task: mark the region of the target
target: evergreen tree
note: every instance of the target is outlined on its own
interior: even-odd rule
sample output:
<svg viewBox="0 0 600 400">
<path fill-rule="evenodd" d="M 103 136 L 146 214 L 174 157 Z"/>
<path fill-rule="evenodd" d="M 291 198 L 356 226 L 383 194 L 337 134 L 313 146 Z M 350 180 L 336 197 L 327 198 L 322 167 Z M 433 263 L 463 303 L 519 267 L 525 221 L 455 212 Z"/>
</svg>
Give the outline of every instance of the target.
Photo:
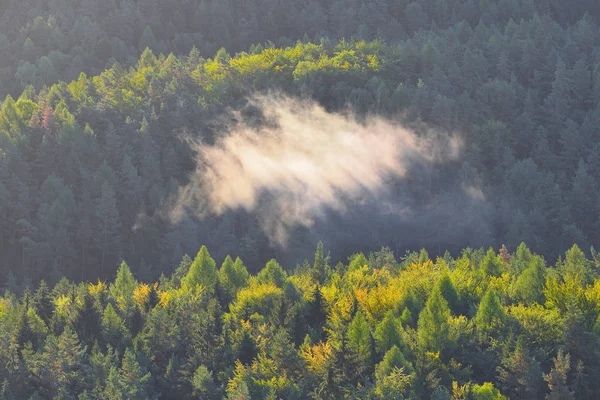
<svg viewBox="0 0 600 400">
<path fill-rule="evenodd" d="M 114 283 L 110 287 L 110 291 L 111 295 L 116 302 L 120 310 L 126 315 L 128 315 L 132 312 L 135 305 L 133 300 L 134 290 L 136 286 L 136 282 L 127 264 L 123 261 L 119 269 Z"/>
<path fill-rule="evenodd" d="M 475 318 L 475 323 L 481 340 L 485 340 L 489 335 L 498 335 L 501 331 L 503 327 L 505 316 L 504 310 L 498 298 L 493 290 L 488 290 L 481 301 Z"/>
<path fill-rule="evenodd" d="M 314 257 L 314 262 L 313 266 L 311 270 L 311 276 L 317 283 L 322 284 L 324 283 L 328 276 L 329 271 L 329 267 L 328 263 L 329 257 L 325 257 L 323 243 L 320 241 L 317 246 L 317 248 Z"/>
<path fill-rule="evenodd" d="M 502 391 L 511 398 L 520 399 L 536 398 L 540 388 L 540 383 L 542 376 L 538 362 L 528 354 L 526 347 L 525 349 L 523 338 L 520 337 L 513 352 L 502 359 L 501 364 L 498 368 L 499 380 L 502 385 Z"/>
<path fill-rule="evenodd" d="M 540 257 L 536 256 L 531 258 L 526 269 L 520 275 L 516 283 L 516 296 L 529 305 L 530 305 L 536 302 L 541 303 L 543 302 L 543 290 L 545 283 L 544 260 Z"/>
<path fill-rule="evenodd" d="M 149 386 L 151 375 L 142 368 L 140 366 L 133 351 L 129 348 L 127 348 L 124 354 L 121 367 L 119 373 L 118 382 L 124 398 L 135 400 L 141 400 L 149 398 Z"/>
<path fill-rule="evenodd" d="M 279 287 L 283 287 L 286 279 L 287 275 L 280 265 L 273 259 L 266 264 L 265 268 L 262 269 L 257 276 L 258 281 L 262 283 L 270 283 L 274 284 Z"/>
<path fill-rule="evenodd" d="M 451 311 L 456 314 L 460 308 L 459 296 L 447 273 L 446 275 L 444 273 L 437 283 L 444 298 L 447 301 Z"/>
<path fill-rule="evenodd" d="M 377 325 L 374 335 L 377 343 L 377 350 L 382 354 L 384 354 L 394 346 L 401 348 L 403 344 L 401 335 L 400 333 L 401 325 L 398 319 L 394 315 L 394 314 L 391 310 L 386 313 L 384 318 L 379 325 Z"/>
<path fill-rule="evenodd" d="M 202 246 L 191 266 L 187 275 L 181 280 L 181 285 L 185 290 L 190 291 L 194 289 L 198 285 L 205 287 L 212 291 L 216 282 L 217 276 L 216 263 L 211 257 L 206 247 Z"/>
<path fill-rule="evenodd" d="M 419 315 L 417 332 L 419 345 L 425 350 L 435 352 L 442 352 L 447 348 L 449 337 L 449 327 L 450 311 L 447 301 L 443 298 L 440 286 L 435 286 L 424 308 Z"/>
<path fill-rule="evenodd" d="M 356 313 L 356 314 L 348 327 L 347 335 L 348 341 L 348 348 L 351 354 L 352 359 L 356 366 L 355 377 L 361 377 L 369 372 L 371 357 L 371 335 L 370 328 L 368 324 L 360 311 Z"/>
<path fill-rule="evenodd" d="M 546 395 L 546 399 L 553 400 L 562 400 L 575 399 L 574 395 L 570 391 L 567 385 L 567 379 L 570 367 L 570 357 L 567 353 L 566 355 L 561 351 L 559 351 L 557 357 L 553 359 L 554 366 L 549 374 L 544 375 L 544 379 L 547 383 L 550 390 L 550 394 Z"/>
</svg>

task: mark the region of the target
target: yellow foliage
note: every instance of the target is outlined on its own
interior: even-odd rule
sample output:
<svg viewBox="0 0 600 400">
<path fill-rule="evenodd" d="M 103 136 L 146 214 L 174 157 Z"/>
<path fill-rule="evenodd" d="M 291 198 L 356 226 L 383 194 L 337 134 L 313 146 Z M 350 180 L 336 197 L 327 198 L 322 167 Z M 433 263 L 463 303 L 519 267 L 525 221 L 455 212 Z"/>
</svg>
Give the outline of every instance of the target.
<svg viewBox="0 0 600 400">
<path fill-rule="evenodd" d="M 72 302 L 70 296 L 66 296 L 64 295 L 59 297 L 54 300 L 56 310 L 60 315 L 65 316 L 68 314 L 69 307 L 70 307 Z"/>
<path fill-rule="evenodd" d="M 247 307 L 256 312 L 263 313 L 263 314 L 270 311 L 274 305 L 274 300 L 282 295 L 282 289 L 271 283 L 266 284 L 254 284 L 246 288 L 241 289 L 238 293 L 236 301 L 230 305 L 231 312 L 240 316 L 245 311 Z"/>
<path fill-rule="evenodd" d="M 168 291 L 164 291 L 158 292 L 159 301 L 159 305 L 164 308 L 168 307 L 169 303 L 176 297 L 176 293 L 175 295 L 176 290 L 166 290 Z"/>
<path fill-rule="evenodd" d="M 204 65 L 204 70 L 212 80 L 221 80 L 225 78 L 227 70 L 226 67 L 217 60 L 208 60 Z"/>
<path fill-rule="evenodd" d="M 148 284 L 143 283 L 134 289 L 133 294 L 133 299 L 138 306 L 142 307 L 148 302 L 151 290 L 152 290 Z"/>
<path fill-rule="evenodd" d="M 326 367 L 328 361 L 332 354 L 332 350 L 331 345 L 327 342 L 320 342 L 313 346 L 309 346 L 301 350 L 301 355 L 306 362 L 309 370 L 315 373 L 319 374 L 325 372 Z"/>
<path fill-rule="evenodd" d="M 91 283 L 88 286 L 88 290 L 90 295 L 94 297 L 96 297 L 105 293 L 106 293 L 107 289 L 107 285 L 103 282 L 99 280 L 97 281 L 99 282 L 95 285 Z"/>
<path fill-rule="evenodd" d="M 533 344 L 540 346 L 555 346 L 561 337 L 563 330 L 563 321 L 558 309 L 547 309 L 538 304 L 528 307 L 521 304 L 516 306 L 512 306 L 508 308 L 508 313 L 524 328 Z"/>
<path fill-rule="evenodd" d="M 596 279 L 593 285 L 588 285 L 585 290 L 585 296 L 589 302 L 593 303 L 597 309 L 600 309 L 600 279 Z"/>
<path fill-rule="evenodd" d="M 364 301 L 359 300 L 359 304 L 367 320 L 372 324 L 383 319 L 383 318 L 388 311 L 395 308 L 402 296 L 402 292 L 389 285 L 380 284 L 375 288 L 370 290 L 367 295 Z"/>
<path fill-rule="evenodd" d="M 510 273 L 506 272 L 499 277 L 493 277 L 495 276 L 490 277 L 487 289 L 493 289 L 497 295 L 505 297 L 508 296 L 508 292 L 511 286 L 511 281 L 512 279 Z M 482 288 L 481 292 L 479 293 L 482 297 L 485 293 Z"/>
<path fill-rule="evenodd" d="M 6 299 L 1 299 L 0 297 L 0 318 L 2 318 L 6 313 L 10 307 L 11 305 L 10 301 Z"/>
</svg>

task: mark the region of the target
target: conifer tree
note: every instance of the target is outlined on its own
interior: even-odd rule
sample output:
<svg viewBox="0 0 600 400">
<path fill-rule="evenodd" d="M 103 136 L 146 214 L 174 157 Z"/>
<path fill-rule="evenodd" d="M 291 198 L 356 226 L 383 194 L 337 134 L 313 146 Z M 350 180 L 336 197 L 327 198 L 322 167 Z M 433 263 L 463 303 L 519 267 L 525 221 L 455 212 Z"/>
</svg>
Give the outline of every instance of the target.
<svg viewBox="0 0 600 400">
<path fill-rule="evenodd" d="M 398 319 L 394 315 L 393 311 L 389 310 L 386 314 L 383 320 L 377 326 L 374 334 L 377 344 L 377 349 L 380 354 L 384 354 L 394 346 L 403 347 L 402 338 L 400 333 L 401 325 Z"/>
<path fill-rule="evenodd" d="M 419 315 L 417 332 L 419 345 L 425 350 L 433 352 L 442 352 L 446 349 L 448 342 L 450 311 L 447 301 L 443 298 L 440 286 L 435 286 L 424 308 Z"/>
<path fill-rule="evenodd" d="M 216 282 L 217 276 L 216 263 L 211 257 L 206 247 L 202 246 L 191 266 L 188 273 L 182 280 L 181 285 L 185 290 L 190 291 L 194 289 L 198 284 L 212 291 Z"/>
</svg>

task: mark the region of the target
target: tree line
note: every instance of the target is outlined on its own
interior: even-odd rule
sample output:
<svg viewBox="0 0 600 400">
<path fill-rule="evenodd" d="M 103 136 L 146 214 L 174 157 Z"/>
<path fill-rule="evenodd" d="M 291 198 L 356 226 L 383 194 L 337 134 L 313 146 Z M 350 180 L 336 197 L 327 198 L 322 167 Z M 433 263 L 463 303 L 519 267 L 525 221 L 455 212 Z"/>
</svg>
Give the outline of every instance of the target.
<svg viewBox="0 0 600 400">
<path fill-rule="evenodd" d="M 522 243 L 512 253 L 503 245 L 499 251 L 466 248 L 457 259 L 447 254 L 432 260 L 424 249 L 397 260 L 387 247 L 367 255 L 357 253 L 335 266 L 320 242 L 313 257 L 288 273 L 274 258 L 255 275 L 249 273 L 242 259 L 227 256 L 219 267 L 204 245 L 193 259 L 185 255 L 173 274 L 148 283 L 137 280 L 126 263 L 122 263 L 112 282 L 75 283 L 64 278 L 52 288 L 42 281 L 35 290 L 18 293 L 8 288 L 0 299 L 0 339 L 4 345 L 0 355 L 1 399 L 18 399 L 291 399 L 593 399 L 598 391 L 600 320 L 600 255 L 594 251 L 591 260 L 575 245 L 552 267 Z"/>
<path fill-rule="evenodd" d="M 600 8 L 594 0 L 580 0 L 568 3 L 558 0 L 490 0 L 483 2 L 472 0 L 449 1 L 445 0 L 372 0 L 365 2 L 354 0 L 309 0 L 297 1 L 283 0 L 219 1 L 205 0 L 194 2 L 179 0 L 162 1 L 152 0 L 79 0 L 75 1 L 5 0 L 0 6 L 0 94 L 17 95 L 30 84 L 39 89 L 44 85 L 76 79 L 81 71 L 95 76 L 117 61 L 123 65 L 132 66 L 147 46 L 156 52 L 186 54 L 195 46 L 205 54 L 214 54 L 221 46 L 236 51 L 246 50 L 252 44 L 270 42 L 286 47 L 302 36 L 317 41 L 322 37 L 328 37 L 335 41 L 343 37 L 369 41 L 378 38 L 396 42 L 410 37 L 419 31 L 445 29 L 463 21 L 474 27 L 480 22 L 502 26 L 511 18 L 515 21 L 532 18 L 536 14 L 553 16 L 562 26 L 574 23 L 586 13 L 595 18 L 600 15 Z"/>
</svg>

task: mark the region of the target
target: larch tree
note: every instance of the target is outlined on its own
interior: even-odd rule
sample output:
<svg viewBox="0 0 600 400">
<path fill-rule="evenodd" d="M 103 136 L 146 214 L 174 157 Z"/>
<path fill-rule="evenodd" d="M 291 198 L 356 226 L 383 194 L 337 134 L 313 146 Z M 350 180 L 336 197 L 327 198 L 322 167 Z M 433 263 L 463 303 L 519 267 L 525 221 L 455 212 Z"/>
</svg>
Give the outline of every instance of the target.
<svg viewBox="0 0 600 400">
<path fill-rule="evenodd" d="M 450 326 L 449 322 L 450 318 L 450 311 L 447 301 L 443 298 L 440 286 L 435 286 L 424 308 L 419 315 L 417 333 L 419 345 L 425 350 L 435 352 L 443 352 L 446 348 L 448 343 Z"/>
<path fill-rule="evenodd" d="M 194 290 L 199 285 L 212 290 L 217 280 L 216 262 L 211 257 L 206 247 L 202 246 L 191 266 L 186 276 L 181 280 L 181 287 L 188 291 Z"/>
</svg>

